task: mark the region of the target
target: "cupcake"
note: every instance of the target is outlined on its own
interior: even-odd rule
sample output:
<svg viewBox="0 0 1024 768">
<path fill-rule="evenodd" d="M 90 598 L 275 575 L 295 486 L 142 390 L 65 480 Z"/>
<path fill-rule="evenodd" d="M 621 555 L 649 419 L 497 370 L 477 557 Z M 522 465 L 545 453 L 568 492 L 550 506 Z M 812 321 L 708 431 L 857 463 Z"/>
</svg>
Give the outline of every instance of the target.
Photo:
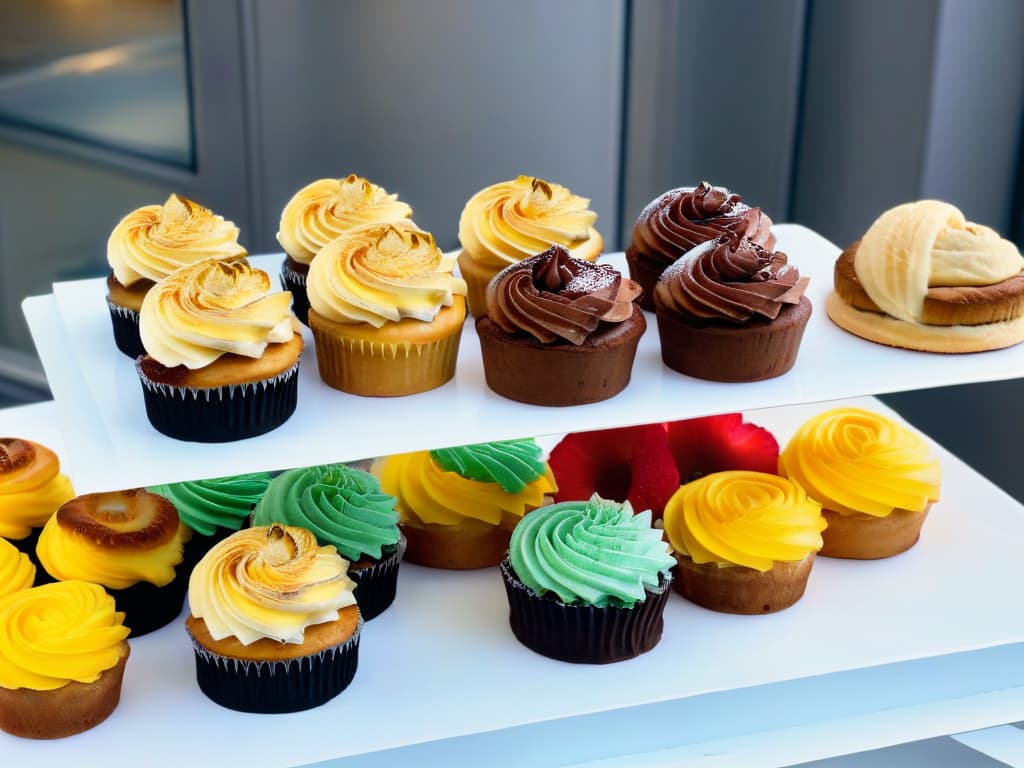
<svg viewBox="0 0 1024 768">
<path fill-rule="evenodd" d="M 974 352 L 1009 347 L 1024 339 L 1024 260 L 1015 245 L 988 227 L 967 221 L 956 207 L 939 201 L 927 200 L 904 204 L 886 211 L 873 223 L 864 236 L 841 254 L 834 268 L 834 290 L 827 299 L 826 310 L 833 323 L 853 334 L 881 344 L 917 350 L 948 353 Z"/>
<path fill-rule="evenodd" d="M 356 596 L 363 620 L 370 621 L 390 606 L 396 594 L 398 571 L 405 544 L 398 527 L 400 515 L 395 506 L 395 498 L 383 492 L 377 479 L 369 473 L 340 464 L 286 470 L 273 480 L 253 512 L 253 525 L 266 526 L 276 522 L 311 530 L 321 545 L 331 545 L 350 562 L 350 574 L 357 585 Z"/>
<path fill-rule="evenodd" d="M 543 507 L 526 514 L 513 531 L 508 556 L 500 565 L 510 605 L 510 626 L 517 639 L 533 651 L 558 660 L 583 663 L 608 663 L 634 657 L 655 647 L 663 632 L 662 616 L 672 578 L 673 559 L 660 531 L 651 527 L 651 511 L 634 514 L 630 505 L 607 501 L 595 496 L 588 501 L 566 502 Z"/>
<path fill-rule="evenodd" d="M 278 525 L 241 530 L 215 545 L 196 566 L 189 581 L 190 614 L 185 624 L 193 645 L 198 686 L 213 702 L 234 710 L 258 713 L 280 713 L 307 710 L 329 701 L 348 686 L 356 673 L 361 623 L 353 592 L 354 583 L 346 574 L 348 563 L 330 546 L 319 547 L 309 530 Z"/>
<path fill-rule="evenodd" d="M 112 271 L 107 279 L 108 301 L 115 341 L 120 350 L 133 359 L 145 353 L 139 334 L 139 315 L 145 295 L 153 285 L 181 267 L 205 259 L 230 260 L 246 256 L 246 249 L 237 242 L 239 231 L 234 224 L 199 204 L 173 193 L 163 205 L 144 206 L 130 213 L 119 222 L 108 239 L 107 258 Z"/>
<path fill-rule="evenodd" d="M 0 729 L 19 737 L 42 739 L 61 738 L 85 731 L 99 724 L 112 713 L 119 703 L 124 671 L 130 651 L 123 614 L 115 610 L 114 600 L 98 585 L 76 581 L 46 584 L 0 597 Z"/>
<path fill-rule="evenodd" d="M 376 462 L 372 470 L 380 479 L 383 491 L 396 497 L 401 519 L 399 526 L 408 541 L 405 560 L 425 566 L 450 569 L 473 569 L 499 565 L 507 549 L 512 529 L 525 513 L 551 500 L 547 495 L 555 490 L 554 479 L 538 445 L 532 438 L 496 442 L 389 456 Z"/>
<path fill-rule="evenodd" d="M 293 295 L 293 310 L 301 323 L 308 324 L 309 304 L 306 289 L 309 266 L 317 252 L 330 241 L 352 229 L 369 224 L 392 222 L 412 217 L 412 209 L 395 194 L 388 194 L 384 189 L 357 175 L 351 174 L 343 179 L 321 179 L 311 182 L 293 195 L 282 212 L 277 239 L 286 253 L 286 258 L 282 266 L 282 284 Z"/>
<path fill-rule="evenodd" d="M 4 539 L 0 538 L 0 599 L 14 592 L 30 588 L 34 585 L 37 571 L 36 567 L 26 554 Z"/>
<path fill-rule="evenodd" d="M 50 576 L 60 581 L 79 580 L 102 585 L 112 595 L 134 638 L 155 630 L 175 619 L 181 611 L 187 582 L 182 564 L 184 543 L 192 533 L 179 519 L 174 507 L 166 498 L 138 489 L 81 495 L 64 504 L 44 527 L 37 548 L 39 559 Z"/>
<path fill-rule="evenodd" d="M 667 503 L 664 514 L 664 529 L 677 561 L 675 589 L 687 599 L 710 610 L 739 614 L 757 614 L 781 611 L 798 601 L 803 595 L 816 553 L 822 546 L 821 532 L 826 524 L 819 505 L 793 482 L 773 474 L 738 470 L 713 473 L 682 486 Z"/>
<path fill-rule="evenodd" d="M 226 477 L 151 486 L 148 491 L 165 497 L 176 507 L 180 520 L 194 533 L 184 546 L 184 567 L 189 574 L 197 561 L 216 543 L 247 524 L 253 509 L 268 487 L 271 477 L 269 472 L 258 472 Z"/>
<path fill-rule="evenodd" d="M 726 382 L 751 382 L 777 377 L 789 371 L 795 363 L 802 336 L 811 312 L 811 302 L 803 295 L 808 282 L 781 252 L 770 252 L 750 240 L 724 235 L 692 249 L 662 273 L 654 292 L 662 359 L 669 368 L 696 378 Z"/>
<path fill-rule="evenodd" d="M 938 459 L 932 455 L 925 441 L 914 432 L 876 413 L 856 408 L 837 408 L 822 413 L 803 424 L 780 454 L 779 473 L 803 487 L 809 496 L 822 504 L 824 518 L 829 523 L 823 534 L 822 555 L 856 559 L 874 559 L 892 556 L 911 548 L 918 540 L 922 526 L 932 503 L 939 499 L 942 471 Z"/>
<path fill-rule="evenodd" d="M 619 393 L 628 385 L 637 346 L 647 325 L 642 312 L 634 303 L 640 288 L 612 267 L 574 258 L 561 246 L 554 246 L 543 253 L 511 265 L 497 274 L 486 289 L 487 316 L 477 318 L 476 329 L 480 342 L 486 383 L 492 390 L 509 399 L 537 405 L 556 406 L 577 405 L 605 400 Z"/>
<path fill-rule="evenodd" d="M 0 438 L 0 536 L 29 556 L 38 567 L 35 549 L 42 528 L 58 508 L 75 495 L 71 482 L 60 470 L 59 457 L 50 449 L 33 441 L 12 437 Z"/>
<path fill-rule="evenodd" d="M 176 439 L 200 442 L 224 442 L 255 436 L 275 429 L 290 417 L 296 406 L 299 361 L 303 347 L 302 335 L 294 332 L 294 316 L 291 312 L 288 292 L 271 293 L 269 276 L 243 260 L 229 263 L 207 260 L 182 268 L 152 287 L 141 307 L 140 328 L 146 355 L 136 361 L 149 421 L 157 431 Z"/>
<path fill-rule="evenodd" d="M 468 287 L 467 299 L 470 313 L 478 317 L 486 312 L 485 292 L 491 279 L 501 270 L 557 244 L 565 247 L 574 257 L 594 262 L 603 250 L 603 238 L 593 226 L 598 215 L 588 209 L 589 199 L 576 196 L 563 186 L 528 176 L 520 176 L 514 180 L 498 183 L 479 191 L 466 203 L 460 217 L 459 238 L 462 248 L 458 258 L 460 272 Z"/>
<path fill-rule="evenodd" d="M 310 267 L 307 288 L 310 303 L 309 324 L 315 340 L 320 376 L 330 387 L 354 394 L 373 396 L 400 396 L 429 390 L 441 386 L 453 377 L 465 312 L 465 283 L 452 275 L 454 257 L 445 256 L 437 247 L 431 234 L 419 230 L 410 221 L 355 228 L 332 241 L 319 252 Z"/>
<path fill-rule="evenodd" d="M 639 302 L 644 309 L 654 311 L 654 288 L 661 274 L 680 257 L 699 245 L 727 233 L 747 238 L 769 251 L 776 242 L 771 230 L 772 220 L 757 207 L 751 207 L 741 202 L 741 197 L 722 187 L 714 187 L 703 180 L 698 186 L 673 189 L 665 192 L 646 206 L 634 225 L 631 242 L 625 251 L 631 277 L 644 289 Z"/>
</svg>

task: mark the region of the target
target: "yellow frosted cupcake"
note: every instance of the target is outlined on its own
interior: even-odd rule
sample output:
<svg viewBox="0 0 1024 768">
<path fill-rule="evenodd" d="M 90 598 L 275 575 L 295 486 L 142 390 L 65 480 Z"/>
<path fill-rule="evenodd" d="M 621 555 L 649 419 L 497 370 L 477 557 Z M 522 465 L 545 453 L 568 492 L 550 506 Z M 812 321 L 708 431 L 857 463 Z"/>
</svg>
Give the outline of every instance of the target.
<svg viewBox="0 0 1024 768">
<path fill-rule="evenodd" d="M 407 221 L 356 228 L 332 241 L 319 252 L 311 264 L 307 287 L 310 303 L 309 324 L 315 340 L 320 376 L 330 387 L 354 394 L 376 396 L 403 396 L 436 388 L 452 379 L 465 315 L 465 282 L 452 275 L 454 257 L 445 256 L 435 245 L 433 236 Z"/>
<path fill-rule="evenodd" d="M 5 540 L 0 537 L 0 598 L 12 593 L 33 587 L 36 575 L 36 568 L 27 555 Z"/>
<path fill-rule="evenodd" d="M 311 182 L 293 195 L 282 212 L 277 239 L 286 253 L 286 258 L 282 266 L 283 286 L 293 294 L 293 308 L 299 320 L 307 325 L 309 304 L 306 287 L 309 266 L 316 254 L 330 241 L 350 230 L 361 226 L 398 221 L 412 217 L 411 207 L 365 178 L 352 174 L 342 179 L 321 179 Z"/>
<path fill-rule="evenodd" d="M 463 249 L 458 258 L 461 275 L 467 281 L 469 310 L 476 318 L 486 314 L 485 290 L 490 280 L 505 267 L 545 251 L 553 245 L 560 245 L 569 250 L 571 256 L 593 262 L 603 250 L 603 238 L 594 226 L 598 214 L 588 209 L 589 199 L 573 195 L 566 187 L 529 176 L 520 176 L 513 180 L 492 185 L 476 193 L 466 204 L 460 217 L 459 239 Z"/>
<path fill-rule="evenodd" d="M 139 316 L 144 298 L 153 285 L 181 267 L 205 259 L 228 260 L 247 256 L 246 249 L 237 242 L 239 230 L 234 224 L 201 205 L 173 193 L 163 205 L 150 205 L 136 209 L 123 218 L 108 237 L 107 259 L 112 271 L 107 279 L 108 303 L 116 344 L 123 353 L 135 359 L 144 352 L 139 335 Z"/>
<path fill-rule="evenodd" d="M 809 496 L 821 502 L 827 525 L 821 555 L 857 559 L 879 559 L 906 551 L 916 543 L 930 507 L 939 497 L 942 473 L 938 459 L 931 455 L 927 443 L 916 433 L 876 413 L 856 408 L 837 408 L 822 413 L 803 424 L 779 456 L 779 472 L 802 486 Z"/>
<path fill-rule="evenodd" d="M 399 526 L 408 540 L 405 560 L 427 566 L 451 569 L 471 569 L 498 565 L 507 550 L 511 531 L 526 512 L 550 502 L 549 495 L 557 490 L 550 468 L 541 458 L 541 449 L 533 439 L 522 439 L 395 455 L 378 460 L 372 470 L 380 478 L 383 491 L 395 497 L 402 516 Z"/>
<path fill-rule="evenodd" d="M 803 595 L 816 552 L 823 546 L 821 532 L 825 527 L 820 505 L 790 480 L 766 473 L 736 470 L 711 473 L 679 488 L 664 508 L 664 527 L 678 564 L 674 588 L 689 600 L 712 610 L 741 614 L 758 614 L 779 611 L 792 605 Z"/>
<path fill-rule="evenodd" d="M 43 739 L 61 738 L 90 729 L 109 717 L 119 702 L 124 670 L 130 651 L 122 613 L 116 611 L 114 600 L 98 585 L 77 581 L 49 584 L 0 597 L 0 729 L 21 737 Z"/>
<path fill-rule="evenodd" d="M 140 328 L 146 355 L 136 361 L 150 423 L 160 432 L 177 439 L 201 442 L 224 442 L 263 434 L 283 424 L 293 413 L 297 402 L 298 368 L 303 342 L 290 309 L 291 298 L 288 292 L 271 293 L 270 276 L 242 260 L 229 263 L 207 260 L 182 268 L 160 282 L 148 294 L 141 311 Z"/>
</svg>

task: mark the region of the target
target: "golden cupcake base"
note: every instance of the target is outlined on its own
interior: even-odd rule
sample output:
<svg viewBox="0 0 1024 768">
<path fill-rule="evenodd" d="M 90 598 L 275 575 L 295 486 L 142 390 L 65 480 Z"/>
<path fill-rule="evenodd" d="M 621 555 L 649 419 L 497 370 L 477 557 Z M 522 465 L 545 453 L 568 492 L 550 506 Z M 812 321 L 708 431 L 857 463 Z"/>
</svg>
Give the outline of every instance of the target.
<svg viewBox="0 0 1024 768">
<path fill-rule="evenodd" d="M 414 524 L 407 522 L 400 523 L 400 528 L 408 540 L 408 545 L 404 559 L 409 562 L 429 567 L 452 570 L 469 570 L 495 566 L 499 564 L 508 548 L 511 530 L 500 526 L 489 525 L 476 520 L 468 520 L 459 525 Z"/>
<path fill-rule="evenodd" d="M 865 514 L 846 515 L 824 508 L 822 514 L 829 525 L 822 533 L 823 546 L 819 553 L 823 556 L 850 559 L 882 559 L 904 552 L 916 544 L 931 505 L 930 503 L 923 510 L 916 512 L 899 508 L 883 518 Z"/>
<path fill-rule="evenodd" d="M 749 615 L 772 613 L 790 607 L 803 596 L 815 557 L 813 552 L 801 560 L 792 562 L 776 561 L 771 569 L 765 572 L 742 566 L 721 567 L 714 563 L 697 564 L 688 556 L 674 552 L 677 564 L 673 588 L 686 599 L 708 609 L 727 613 Z"/>
</svg>

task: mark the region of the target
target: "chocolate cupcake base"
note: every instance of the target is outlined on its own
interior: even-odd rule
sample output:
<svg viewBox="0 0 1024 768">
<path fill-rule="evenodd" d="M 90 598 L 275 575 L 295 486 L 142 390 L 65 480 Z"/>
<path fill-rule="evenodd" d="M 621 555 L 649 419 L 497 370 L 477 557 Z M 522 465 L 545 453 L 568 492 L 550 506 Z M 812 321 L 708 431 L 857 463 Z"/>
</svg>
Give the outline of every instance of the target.
<svg viewBox="0 0 1024 768">
<path fill-rule="evenodd" d="M 476 319 L 476 329 L 480 341 L 485 377 L 488 387 L 498 394 L 515 401 L 544 406 L 571 406 L 607 400 L 620 392 L 628 385 L 639 340 L 646 328 L 646 321 L 640 308 L 634 305 L 632 317 L 622 322 L 605 324 L 579 346 L 563 341 L 545 345 L 526 333 L 510 334 L 485 316 Z"/>
<path fill-rule="evenodd" d="M 310 307 L 307 291 L 307 278 L 310 266 L 296 261 L 287 256 L 282 266 L 280 277 L 283 288 L 292 293 L 293 300 L 292 309 L 297 318 L 305 325 L 309 326 L 308 315 Z"/>
<path fill-rule="evenodd" d="M 407 546 L 406 538 L 402 535 L 397 545 L 382 549 L 382 558 L 378 561 L 369 561 L 364 565 L 358 562 L 351 564 L 349 575 L 357 585 L 354 592 L 363 621 L 368 621 L 379 615 L 392 604 L 396 596 L 399 567 Z"/>
<path fill-rule="evenodd" d="M 654 289 L 662 273 L 672 262 L 648 257 L 636 250 L 633 246 L 628 246 L 625 253 L 630 278 L 641 286 L 643 292 L 637 301 L 641 308 L 653 312 L 655 311 L 654 296 Z M 685 252 L 680 252 L 680 256 Z"/>
<path fill-rule="evenodd" d="M 663 361 L 669 368 L 696 378 L 724 382 L 751 382 L 773 378 L 788 372 L 795 363 L 803 333 L 812 311 L 810 301 L 803 296 L 798 304 L 784 307 L 774 321 L 759 317 L 741 325 L 722 322 L 690 322 L 662 311 L 656 313 Z"/>
<path fill-rule="evenodd" d="M 656 591 L 647 590 L 646 599 L 629 608 L 611 606 L 603 607 L 566 604 L 553 597 L 539 596 L 517 578 L 507 557 L 500 565 L 510 607 L 510 625 L 513 633 L 522 644 L 539 654 L 562 661 L 577 663 L 604 664 L 635 657 L 650 650 L 657 645 L 663 633 L 663 613 L 673 578 L 663 576 Z"/>
</svg>

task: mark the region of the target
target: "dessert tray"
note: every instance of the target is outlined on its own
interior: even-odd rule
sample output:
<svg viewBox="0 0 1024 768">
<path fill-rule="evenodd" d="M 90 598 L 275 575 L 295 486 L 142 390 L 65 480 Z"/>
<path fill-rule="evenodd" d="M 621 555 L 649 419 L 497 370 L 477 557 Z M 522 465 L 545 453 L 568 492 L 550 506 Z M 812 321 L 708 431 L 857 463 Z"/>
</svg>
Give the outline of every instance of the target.
<svg viewBox="0 0 1024 768">
<path fill-rule="evenodd" d="M 817 559 L 804 598 L 789 610 L 766 616 L 733 616 L 706 611 L 672 593 L 666 610 L 664 638 L 651 653 L 608 666 L 574 665 L 545 659 L 521 646 L 509 631 L 506 600 L 498 569 L 447 573 L 403 563 L 395 605 L 364 628 L 358 674 L 349 689 L 318 709 L 287 715 L 251 715 L 225 710 L 205 698 L 195 682 L 191 649 L 181 620 L 133 642 L 121 704 L 108 720 L 84 734 L 52 742 L 22 740 L 0 733 L 4 765 L 104 766 L 243 763 L 248 767 L 302 765 L 329 760 L 340 768 L 410 764 L 460 766 L 523 764 L 610 767 L 621 765 L 781 765 L 1024 718 L 1024 612 L 1015 609 L 1024 571 L 1018 543 L 1024 539 L 1024 508 L 942 448 L 933 446 L 944 467 L 943 491 L 915 548 L 889 560 L 866 562 Z M 26 408 L 0 412 L 0 431 L 47 441 L 65 455 L 50 406 L 46 416 Z M 748 420 L 770 428 L 783 445 L 802 422 L 827 406 L 807 405 L 745 413 Z M 849 402 L 898 418 L 878 401 L 864 398 Z"/>
<path fill-rule="evenodd" d="M 141 388 L 131 360 L 116 350 L 111 333 L 104 279 L 56 283 L 52 294 L 25 299 L 24 310 L 65 426 L 67 444 L 66 465 L 81 492 L 357 459 L 384 454 L 519 437 L 552 434 L 984 380 L 1013 378 L 1024 375 L 1024 345 L 1000 351 L 954 356 L 903 351 L 868 342 L 844 332 L 829 321 L 823 310 L 838 249 L 816 233 L 795 224 L 774 227 L 780 247 L 811 281 L 807 295 L 815 306 L 794 369 L 780 378 L 758 383 L 726 384 L 698 380 L 674 372 L 662 364 L 655 318 L 648 312 L 648 328 L 640 342 L 631 382 L 625 391 L 605 402 L 570 408 L 530 406 L 505 399 L 487 389 L 473 323 L 468 321 L 463 332 L 455 380 L 434 391 L 398 398 L 366 398 L 339 392 L 324 385 L 319 378 L 311 333 L 304 329 L 307 346 L 301 363 L 297 411 L 286 424 L 266 435 L 224 444 L 183 443 L 165 437 L 151 427 L 145 415 Z M 277 275 L 283 255 L 254 256 L 252 262 Z M 622 253 L 601 257 L 625 271 Z"/>
</svg>

